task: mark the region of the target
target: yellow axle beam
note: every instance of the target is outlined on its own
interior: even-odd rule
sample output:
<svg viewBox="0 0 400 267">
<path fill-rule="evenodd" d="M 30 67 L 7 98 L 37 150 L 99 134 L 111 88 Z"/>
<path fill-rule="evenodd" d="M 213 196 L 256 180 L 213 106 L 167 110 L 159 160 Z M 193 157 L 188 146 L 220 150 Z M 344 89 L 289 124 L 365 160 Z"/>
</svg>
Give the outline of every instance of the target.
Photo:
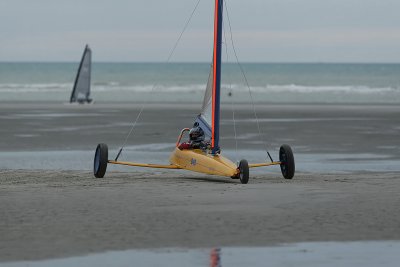
<svg viewBox="0 0 400 267">
<path fill-rule="evenodd" d="M 180 167 L 175 165 L 169 164 L 171 165 L 167 165 L 149 164 L 145 163 L 127 162 L 110 160 L 107 162 L 111 164 L 122 165 L 140 167 L 154 168 L 171 169 L 183 169 Z M 259 163 L 249 164 L 249 168 L 265 167 L 268 166 L 279 165 L 282 163 L 280 162 L 270 162 L 268 163 Z"/>
<path fill-rule="evenodd" d="M 152 168 L 169 169 L 181 169 L 181 168 L 175 165 L 165 165 L 151 164 L 143 163 L 127 162 L 110 160 L 107 162 L 111 164 L 122 165 L 130 166 L 143 167 Z"/>
<path fill-rule="evenodd" d="M 266 166 L 281 165 L 281 162 L 271 162 L 267 163 L 259 163 L 249 164 L 249 168 L 264 167 Z"/>
</svg>

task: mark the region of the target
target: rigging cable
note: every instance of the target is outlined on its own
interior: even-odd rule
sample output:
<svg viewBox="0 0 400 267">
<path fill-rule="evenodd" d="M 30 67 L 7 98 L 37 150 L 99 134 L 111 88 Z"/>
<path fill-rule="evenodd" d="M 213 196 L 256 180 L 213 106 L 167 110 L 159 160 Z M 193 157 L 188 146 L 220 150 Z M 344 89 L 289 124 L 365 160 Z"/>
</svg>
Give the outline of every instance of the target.
<svg viewBox="0 0 400 267">
<path fill-rule="evenodd" d="M 169 55 L 165 63 L 169 63 L 183 35 L 186 30 L 196 11 L 198 7 L 201 0 L 198 0 L 185 25 L 173 47 L 169 54 Z M 123 149 L 124 148 L 136 125 L 145 107 L 145 103 L 143 103 L 139 112 L 128 134 L 125 139 L 125 140 L 118 153 L 115 159 L 115 161 L 117 161 L 121 154 Z M 152 94 L 157 85 L 158 84 L 154 84 L 151 89 L 150 94 Z"/>
<path fill-rule="evenodd" d="M 229 26 L 231 43 L 236 60 L 237 63 L 241 71 L 248 89 L 249 93 L 252 103 L 253 110 L 256 121 L 260 139 L 260 141 L 264 144 L 266 152 L 271 162 L 274 162 L 267 148 L 267 146 L 262 134 L 259 121 L 258 116 L 254 102 L 254 100 L 249 83 L 246 76 L 243 68 L 238 58 L 236 50 L 234 43 L 233 38 L 231 23 L 229 15 L 229 13 L 227 5 L 227 0 L 225 0 L 225 8 L 227 16 Z"/>
<path fill-rule="evenodd" d="M 229 82 L 229 92 L 231 95 L 231 100 L 232 116 L 234 132 L 235 144 L 235 150 L 236 162 L 238 162 L 238 146 L 237 133 L 235 117 L 235 113 L 234 104 L 232 96 L 232 83 L 231 79 L 228 78 Z M 228 64 L 229 60 L 229 56 L 228 43 L 227 43 L 225 27 L 224 20 L 222 24 L 223 28 L 224 42 L 226 53 L 226 61 Z"/>
</svg>

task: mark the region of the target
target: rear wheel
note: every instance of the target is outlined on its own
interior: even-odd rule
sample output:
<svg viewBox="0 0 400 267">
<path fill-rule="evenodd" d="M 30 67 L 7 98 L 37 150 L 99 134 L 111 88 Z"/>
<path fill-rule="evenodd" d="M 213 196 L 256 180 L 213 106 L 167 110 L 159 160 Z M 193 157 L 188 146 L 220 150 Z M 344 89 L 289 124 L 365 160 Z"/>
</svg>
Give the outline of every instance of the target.
<svg viewBox="0 0 400 267">
<path fill-rule="evenodd" d="M 291 147 L 285 144 L 280 147 L 279 155 L 279 159 L 281 163 L 280 165 L 282 174 L 285 179 L 292 179 L 294 175 L 295 171 L 295 165 L 293 153 Z"/>
<path fill-rule="evenodd" d="M 106 172 L 108 160 L 108 148 L 106 144 L 105 144 L 102 143 L 97 146 L 94 159 L 94 176 L 97 178 L 103 178 Z"/>
<path fill-rule="evenodd" d="M 249 166 L 247 160 L 244 159 L 240 161 L 239 166 L 239 178 L 242 184 L 247 184 L 249 180 Z"/>
</svg>

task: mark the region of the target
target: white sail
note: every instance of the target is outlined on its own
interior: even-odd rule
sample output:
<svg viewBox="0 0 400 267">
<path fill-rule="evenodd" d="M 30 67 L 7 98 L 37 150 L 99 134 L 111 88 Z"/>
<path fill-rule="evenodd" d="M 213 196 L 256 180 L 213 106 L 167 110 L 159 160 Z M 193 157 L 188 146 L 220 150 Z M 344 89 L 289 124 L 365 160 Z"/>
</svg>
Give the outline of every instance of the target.
<svg viewBox="0 0 400 267">
<path fill-rule="evenodd" d="M 207 122 L 210 127 L 212 127 L 212 101 L 213 73 L 213 66 L 211 65 L 208 81 L 204 97 L 203 102 L 201 113 L 201 115 L 205 122 Z"/>
<path fill-rule="evenodd" d="M 212 132 L 212 102 L 213 80 L 213 67 L 211 64 L 211 69 L 209 75 L 207 86 L 205 91 L 201 112 L 196 118 L 194 125 L 196 126 L 200 126 L 203 130 L 205 132 L 206 138 L 207 140 L 211 140 Z"/>
<path fill-rule="evenodd" d="M 71 96 L 70 102 L 76 102 L 76 101 L 81 103 L 86 102 L 91 102 L 90 95 L 91 72 L 91 50 L 88 45 L 85 48 L 75 81 L 73 90 Z"/>
</svg>

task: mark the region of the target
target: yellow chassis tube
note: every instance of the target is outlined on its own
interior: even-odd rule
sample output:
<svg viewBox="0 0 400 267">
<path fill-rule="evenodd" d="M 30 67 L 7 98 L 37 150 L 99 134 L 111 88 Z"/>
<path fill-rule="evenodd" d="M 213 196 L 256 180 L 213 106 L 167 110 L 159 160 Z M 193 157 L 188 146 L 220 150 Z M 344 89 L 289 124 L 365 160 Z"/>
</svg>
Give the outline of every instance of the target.
<svg viewBox="0 0 400 267">
<path fill-rule="evenodd" d="M 178 166 L 174 165 L 166 165 L 150 164 L 144 163 L 126 162 L 120 161 L 108 160 L 108 163 L 111 164 L 122 165 L 140 167 L 154 168 L 167 169 L 182 169 Z"/>
<path fill-rule="evenodd" d="M 235 175 L 237 174 L 237 170 L 236 168 L 236 172 L 232 173 L 233 169 L 231 164 L 230 168 L 231 172 L 226 173 L 218 171 L 217 171 L 213 168 L 212 167 L 213 171 L 205 171 L 195 170 L 191 168 L 177 166 L 172 164 L 168 165 L 151 164 L 145 163 L 128 162 L 120 161 L 109 160 L 108 162 L 109 164 L 120 165 L 130 166 L 137 167 L 153 168 L 166 169 L 186 169 L 194 171 L 210 174 L 228 176 Z M 278 162 L 271 162 L 269 163 L 259 163 L 249 164 L 249 168 L 265 167 L 270 166 L 279 165 L 282 163 Z"/>
<path fill-rule="evenodd" d="M 175 165 L 169 164 L 171 165 L 165 165 L 151 164 L 145 163 L 127 162 L 110 160 L 108 162 L 109 164 L 122 165 L 138 167 L 154 168 L 169 169 L 184 169 L 180 167 Z M 270 166 L 279 165 L 282 163 L 280 162 L 270 162 L 268 163 L 259 163 L 249 164 L 249 168 L 265 167 Z"/>
<path fill-rule="evenodd" d="M 108 160 L 108 164 L 121 165 L 137 167 L 153 168 L 166 169 L 190 169 L 188 168 L 183 168 L 172 164 L 168 165 L 150 164 L 146 163 L 128 162 L 120 161 Z M 272 166 L 281 164 L 281 162 L 271 162 L 267 163 L 259 163 L 249 164 L 249 168 L 254 168 Z M 226 174 L 228 173 L 224 173 L 213 171 L 212 173 L 210 172 L 206 172 L 209 174 L 221 175 L 228 176 L 233 173 Z M 199 172 L 204 172 L 202 171 L 201 171 L 195 170 Z M 235 176 L 237 173 L 236 171 Z"/>
<path fill-rule="evenodd" d="M 281 165 L 281 162 L 271 162 L 267 163 L 257 163 L 249 164 L 249 168 L 263 167 L 277 165 Z"/>
</svg>

